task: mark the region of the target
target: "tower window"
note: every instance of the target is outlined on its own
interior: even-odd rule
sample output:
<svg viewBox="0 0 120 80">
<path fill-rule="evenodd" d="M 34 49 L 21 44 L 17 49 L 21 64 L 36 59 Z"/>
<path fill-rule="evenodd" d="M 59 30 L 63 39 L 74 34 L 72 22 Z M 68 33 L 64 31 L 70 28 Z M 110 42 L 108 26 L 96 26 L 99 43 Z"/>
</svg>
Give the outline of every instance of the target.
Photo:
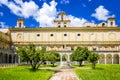
<svg viewBox="0 0 120 80">
<path fill-rule="evenodd" d="M 37 34 L 37 37 L 41 36 L 39 35 L 41 34 Z"/>
<path fill-rule="evenodd" d="M 50 34 L 50 36 L 53 36 L 53 34 Z"/>
<path fill-rule="evenodd" d="M 110 25 L 113 25 L 113 22 L 110 22 Z"/>
<path fill-rule="evenodd" d="M 67 36 L 67 34 L 64 34 L 64 36 Z"/>
<path fill-rule="evenodd" d="M 80 36 L 80 34 L 77 34 L 77 36 Z"/>
<path fill-rule="evenodd" d="M 20 29 L 22 26 L 22 24 L 20 22 L 19 25 Z"/>
</svg>

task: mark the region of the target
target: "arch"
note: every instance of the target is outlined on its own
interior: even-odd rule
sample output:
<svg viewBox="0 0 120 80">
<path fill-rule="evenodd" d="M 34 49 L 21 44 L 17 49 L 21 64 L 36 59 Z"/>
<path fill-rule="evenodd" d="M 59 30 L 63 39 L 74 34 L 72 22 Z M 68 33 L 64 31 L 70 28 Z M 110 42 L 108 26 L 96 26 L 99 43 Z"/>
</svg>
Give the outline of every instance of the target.
<svg viewBox="0 0 120 80">
<path fill-rule="evenodd" d="M 12 61 L 12 55 L 10 53 L 9 58 L 9 63 L 13 62 Z"/>
<path fill-rule="evenodd" d="M 15 54 L 14 57 L 15 59 L 15 63 L 18 63 L 18 54 Z"/>
<path fill-rule="evenodd" d="M 68 55 L 67 54 L 63 54 L 62 57 L 62 58 L 63 61 L 67 61 L 68 59 Z"/>
<path fill-rule="evenodd" d="M 105 23 L 102 23 L 102 27 L 105 27 Z"/>
<path fill-rule="evenodd" d="M 113 57 L 113 64 L 119 64 L 119 55 L 118 54 L 114 54 Z"/>
<path fill-rule="evenodd" d="M 4 59 L 5 57 L 5 63 L 9 62 L 8 61 L 8 55 L 6 53 Z"/>
<path fill-rule="evenodd" d="M 100 56 L 99 61 L 100 64 L 105 64 L 105 55 L 103 54 L 98 55 Z"/>
<path fill-rule="evenodd" d="M 15 53 L 13 56 L 13 63 L 15 63 Z"/>
<path fill-rule="evenodd" d="M 2 61 L 3 53 L 0 53 L 0 63 L 2 63 Z"/>
<path fill-rule="evenodd" d="M 112 64 L 112 55 L 111 54 L 107 54 L 106 57 L 106 64 Z"/>
</svg>

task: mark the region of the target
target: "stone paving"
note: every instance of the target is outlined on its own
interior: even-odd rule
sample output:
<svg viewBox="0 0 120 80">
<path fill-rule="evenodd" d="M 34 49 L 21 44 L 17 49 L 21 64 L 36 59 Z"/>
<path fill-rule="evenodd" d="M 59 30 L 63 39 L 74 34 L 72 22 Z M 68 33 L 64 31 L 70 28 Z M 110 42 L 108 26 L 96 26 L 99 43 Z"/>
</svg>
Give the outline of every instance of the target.
<svg viewBox="0 0 120 80">
<path fill-rule="evenodd" d="M 77 75 L 71 70 L 65 69 L 61 69 L 63 70 L 60 70 L 53 75 L 50 79 L 51 80 L 80 80 L 82 79 L 78 79 Z"/>
</svg>

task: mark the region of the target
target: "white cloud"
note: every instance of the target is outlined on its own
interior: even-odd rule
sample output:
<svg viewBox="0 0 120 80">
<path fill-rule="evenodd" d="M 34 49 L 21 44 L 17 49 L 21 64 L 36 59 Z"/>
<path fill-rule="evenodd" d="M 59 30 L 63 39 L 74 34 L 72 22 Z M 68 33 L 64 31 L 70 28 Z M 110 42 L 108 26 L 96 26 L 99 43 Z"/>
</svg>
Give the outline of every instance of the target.
<svg viewBox="0 0 120 80">
<path fill-rule="evenodd" d="M 2 17 L 4 15 L 3 12 L 0 12 L 0 16 Z"/>
<path fill-rule="evenodd" d="M 50 2 L 50 5 L 46 3 L 44 3 L 41 9 L 39 9 L 35 17 L 35 19 L 38 23 L 39 22 L 41 27 L 45 26 L 48 27 L 53 27 L 54 23 L 53 25 L 53 20 L 54 20 L 57 14 L 56 4 L 57 6 L 57 4 L 54 0 Z"/>
<path fill-rule="evenodd" d="M 24 2 L 24 3 L 20 0 L 15 0 L 16 4 L 12 2 L 9 2 L 8 6 L 12 12 L 16 15 L 23 17 L 28 18 L 34 15 L 36 14 L 34 13 L 36 13 L 38 9 L 38 5 L 36 5 L 34 1 Z M 31 5 L 32 5 L 32 6 L 31 7 Z"/>
<path fill-rule="evenodd" d="M 0 28 L 8 28 L 8 24 L 7 26 L 5 22 L 0 22 Z"/>
<path fill-rule="evenodd" d="M 8 0 L 0 0 L 0 4 L 7 5 L 8 4 Z"/>
<path fill-rule="evenodd" d="M 9 2 L 6 0 L 4 3 L 4 0 L 1 1 L 3 2 L 0 2 L 0 3 L 5 5 L 10 9 L 12 13 L 18 16 L 26 18 L 32 17 L 34 19 L 38 22 L 40 27 L 53 27 L 54 25 L 53 21 L 54 21 L 58 13 L 56 6 L 57 6 L 57 2 L 54 1 L 56 0 L 52 0 L 48 5 L 45 1 L 43 4 L 41 8 L 33 1 L 31 0 L 28 2 L 27 1 L 23 2 L 22 0 L 14 0 L 14 2 Z M 86 19 L 82 18 L 78 18 L 71 15 L 68 15 L 67 18 L 71 20 L 71 24 L 70 25 L 72 26 L 79 27 L 83 25 L 83 23 L 87 21 Z M 2 27 L 4 27 L 5 23 L 1 23 Z M 69 3 L 69 0 L 68 0 L 64 3 Z M 64 1 L 66 0 L 61 0 Z"/>
<path fill-rule="evenodd" d="M 87 20 L 83 18 L 78 18 L 71 15 L 68 15 L 67 18 L 72 21 L 71 22 L 70 26 L 73 27 L 83 27 L 83 25 L 86 21 L 87 23 Z"/>
<path fill-rule="evenodd" d="M 110 17 L 114 17 L 116 15 L 110 15 L 110 13 L 107 9 L 103 8 L 105 7 L 100 5 L 99 7 L 95 9 L 95 13 L 94 13 L 90 16 L 94 17 L 99 20 L 106 20 Z"/>
<path fill-rule="evenodd" d="M 68 0 L 61 0 L 60 3 L 63 4 L 69 4 L 71 2 Z"/>
</svg>

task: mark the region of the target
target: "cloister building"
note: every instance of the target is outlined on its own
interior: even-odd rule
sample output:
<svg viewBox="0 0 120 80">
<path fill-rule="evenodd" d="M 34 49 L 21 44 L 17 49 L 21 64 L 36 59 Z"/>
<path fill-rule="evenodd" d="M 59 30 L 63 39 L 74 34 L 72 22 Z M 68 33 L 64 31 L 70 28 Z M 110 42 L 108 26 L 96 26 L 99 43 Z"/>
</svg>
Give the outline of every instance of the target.
<svg viewBox="0 0 120 80">
<path fill-rule="evenodd" d="M 26 45 L 30 43 L 31 43 L 35 44 L 36 48 L 41 48 L 43 45 L 49 51 L 53 50 L 59 52 L 61 56 L 62 55 L 66 54 L 69 58 L 69 56 L 72 52 L 75 49 L 79 46 L 86 47 L 88 47 L 89 50 L 96 52 L 100 55 L 100 59 L 99 59 L 98 63 L 103 64 L 120 64 L 120 27 L 116 25 L 115 18 L 108 18 L 107 22 L 102 22 L 98 24 L 87 22 L 81 27 L 70 26 L 70 22 L 73 22 L 66 18 L 66 14 L 64 12 L 60 12 L 58 15 L 58 19 L 54 20 L 54 26 L 49 28 L 49 27 L 31 28 L 26 28 L 25 24 L 24 23 L 24 19 L 19 18 L 17 21 L 17 26 L 16 24 L 15 28 L 9 28 L 10 37 L 12 44 L 12 45 L 15 48 L 20 45 Z M 68 50 L 63 50 L 66 48 Z M 8 39 L 10 38 L 7 35 Z M 7 40 L 8 42 L 10 41 L 8 40 Z M 1 43 L 4 44 L 4 42 Z M 4 51 L 6 51 L 5 49 Z"/>
<path fill-rule="evenodd" d="M 10 38 L 10 34 L 8 33 L 4 33 L 0 31 L 0 63 L 15 63 L 15 58 L 14 49 L 12 47 L 12 43 Z M 16 59 L 16 61 L 17 61 L 17 60 Z"/>
</svg>

